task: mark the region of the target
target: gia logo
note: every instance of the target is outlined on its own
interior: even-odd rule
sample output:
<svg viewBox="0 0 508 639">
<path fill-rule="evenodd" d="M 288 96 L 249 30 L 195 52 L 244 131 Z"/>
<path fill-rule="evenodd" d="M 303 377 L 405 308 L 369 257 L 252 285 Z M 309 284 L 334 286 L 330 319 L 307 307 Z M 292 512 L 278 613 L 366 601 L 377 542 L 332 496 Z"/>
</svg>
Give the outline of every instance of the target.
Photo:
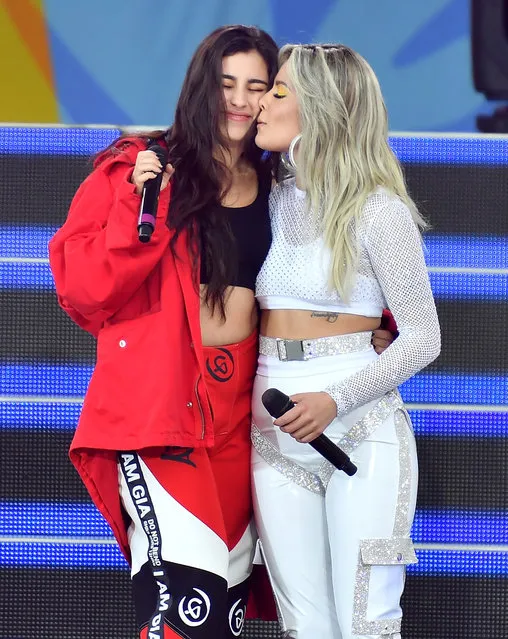
<svg viewBox="0 0 508 639">
<path fill-rule="evenodd" d="M 230 629 L 234 636 L 240 636 L 244 625 L 245 615 L 245 608 L 242 604 L 242 599 L 240 599 L 234 603 L 230 610 L 229 615 L 229 621 Z"/>
<path fill-rule="evenodd" d="M 206 365 L 209 374 L 216 380 L 220 382 L 227 382 L 232 376 L 234 372 L 234 360 L 230 351 L 224 348 L 216 348 L 221 353 L 213 357 L 207 358 Z"/>
<path fill-rule="evenodd" d="M 192 627 L 196 627 L 202 625 L 209 616 L 211 605 L 210 599 L 205 592 L 197 588 L 193 588 L 193 590 L 198 596 L 183 597 L 179 604 L 178 608 L 179 616 L 185 624 Z"/>
</svg>

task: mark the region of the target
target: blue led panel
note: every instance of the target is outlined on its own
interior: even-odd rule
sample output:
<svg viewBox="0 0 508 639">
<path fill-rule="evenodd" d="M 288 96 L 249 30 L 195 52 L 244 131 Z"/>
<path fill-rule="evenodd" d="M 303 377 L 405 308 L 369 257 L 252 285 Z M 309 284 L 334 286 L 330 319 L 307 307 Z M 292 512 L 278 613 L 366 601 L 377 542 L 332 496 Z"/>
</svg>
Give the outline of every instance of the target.
<svg viewBox="0 0 508 639">
<path fill-rule="evenodd" d="M 401 393 L 406 403 L 457 404 L 472 404 L 487 405 L 508 404 L 508 378 L 500 376 L 427 373 L 423 372 L 410 379 L 401 386 Z M 80 397 L 84 395 L 93 369 L 91 366 L 70 365 L 52 365 L 42 364 L 37 366 L 23 365 L 0 365 L 0 387 L 3 395 L 61 396 Z"/>
<path fill-rule="evenodd" d="M 402 137 L 392 136 L 390 140 L 391 147 L 402 162 L 420 163 L 508 165 L 508 141 L 502 137 L 496 138 L 477 137 L 461 138 L 406 136 Z M 0 153 L 90 155 L 105 147 L 120 135 L 120 129 L 108 129 L 73 127 L 0 127 Z"/>
<path fill-rule="evenodd" d="M 0 226 L 0 258 L 48 258 L 48 242 L 57 230 L 57 227 L 15 226 Z"/>
<path fill-rule="evenodd" d="M 508 544 L 508 512 L 487 512 L 463 510 L 456 511 L 425 509 L 416 511 L 412 532 L 412 536 L 415 543 L 452 544 L 461 544 L 500 545 Z"/>
<path fill-rule="evenodd" d="M 462 236 L 427 234 L 425 238 L 426 256 L 427 266 L 435 267 L 485 268 L 508 269 L 508 238 L 502 237 L 492 237 Z M 0 258 L 48 258 L 47 246 L 49 241 L 57 230 L 57 227 L 35 226 L 0 226 Z"/>
<path fill-rule="evenodd" d="M 0 288 L 7 289 L 29 289 L 36 290 L 49 289 L 54 290 L 54 283 L 50 268 L 49 263 L 45 263 L 23 262 L 19 263 L 13 262 L 0 262 Z"/>
<path fill-rule="evenodd" d="M 92 503 L 14 502 L 0 502 L 0 511 L 2 515 L 0 522 L 0 537 L 8 536 L 74 538 L 113 538 L 112 532 L 100 513 Z M 426 509 L 417 510 L 413 527 L 413 539 L 415 543 L 500 545 L 508 543 L 508 512 L 489 512 L 466 510 L 446 510 Z"/>
<path fill-rule="evenodd" d="M 114 538 L 107 523 L 93 504 L 44 502 L 1 502 L 0 509 L 2 516 L 0 520 L 0 536 L 28 536 L 57 537 Z"/>
<path fill-rule="evenodd" d="M 508 404 L 508 378 L 502 376 L 476 375 L 455 375 L 439 373 L 429 373 L 423 372 L 411 378 L 400 387 L 402 398 L 408 403 L 455 404 L 466 404 L 489 405 Z"/>
<path fill-rule="evenodd" d="M 429 436 L 456 437 L 508 437 L 508 412 L 433 410 L 426 410 L 418 409 L 409 411 L 416 435 L 420 437 Z M 35 402 L 28 401 L 24 402 L 0 401 L 0 429 L 4 428 L 70 430 L 74 429 L 78 421 L 81 409 L 82 403 Z"/>
<path fill-rule="evenodd" d="M 508 139 L 504 137 L 492 138 L 483 137 L 460 138 L 407 136 L 400 137 L 392 136 L 390 140 L 390 145 L 401 162 L 408 163 L 462 165 L 508 165 Z"/>
<path fill-rule="evenodd" d="M 480 273 L 430 272 L 429 275 L 433 293 L 435 298 L 440 299 L 451 300 L 462 299 L 484 301 L 504 301 L 508 300 L 508 273 L 504 274 Z"/>
<path fill-rule="evenodd" d="M 426 262 L 429 267 L 440 267 L 498 269 L 508 269 L 508 237 L 496 237 L 455 236 L 431 234 L 425 234 Z"/>
<path fill-rule="evenodd" d="M 0 127 L 0 153 L 7 154 L 40 154 L 63 155 L 75 155 L 82 156 L 93 155 L 113 142 L 121 134 L 120 129 L 71 127 L 67 128 L 53 127 Z"/>
<path fill-rule="evenodd" d="M 127 564 L 116 543 L 95 543 L 91 544 L 83 543 L 58 543 L 47 541 L 49 542 L 0 542 L 0 567 L 70 568 L 115 569 L 127 569 Z"/>
<path fill-rule="evenodd" d="M 419 563 L 408 566 L 408 573 L 417 575 L 432 576 L 445 576 L 466 577 L 473 576 L 506 577 L 508 573 L 508 553 L 500 552 L 474 551 L 416 550 Z"/>
<path fill-rule="evenodd" d="M 78 568 L 127 569 L 127 564 L 116 544 L 112 543 L 62 543 L 46 542 L 0 542 L 0 567 Z M 508 553 L 479 551 L 417 550 L 418 564 L 408 566 L 408 572 L 420 575 L 451 575 L 459 577 L 474 576 L 505 577 L 508 573 Z"/>
<path fill-rule="evenodd" d="M 77 403 L 35 402 L 22 402 L 0 401 L 0 429 L 6 427 L 10 429 L 17 428 L 34 430 L 39 429 L 71 430 L 75 428 L 78 421 L 82 406 L 81 402 Z"/>
<path fill-rule="evenodd" d="M 483 301 L 504 301 L 508 299 L 508 273 L 465 273 L 429 272 L 430 279 L 434 295 L 438 299 L 452 300 L 463 299 Z M 11 289 L 54 290 L 54 283 L 50 268 L 48 263 L 13 261 L 0 262 L 0 287 L 4 289 Z"/>
<path fill-rule="evenodd" d="M 423 410 L 409 410 L 415 433 L 418 437 L 430 436 L 451 437 L 508 437 L 508 412 L 459 411 Z"/>
</svg>

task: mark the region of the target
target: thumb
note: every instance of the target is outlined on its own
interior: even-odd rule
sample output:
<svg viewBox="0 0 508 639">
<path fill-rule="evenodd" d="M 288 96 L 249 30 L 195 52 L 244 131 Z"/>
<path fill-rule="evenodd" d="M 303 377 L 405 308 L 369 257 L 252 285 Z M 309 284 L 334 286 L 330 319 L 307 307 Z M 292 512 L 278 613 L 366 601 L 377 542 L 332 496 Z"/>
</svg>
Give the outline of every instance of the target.
<svg viewBox="0 0 508 639">
<path fill-rule="evenodd" d="M 169 180 L 172 177 L 175 171 L 175 170 L 172 164 L 168 163 L 165 167 L 165 172 L 167 175 Z"/>
<path fill-rule="evenodd" d="M 298 393 L 300 394 L 295 394 L 290 396 L 290 399 L 295 403 L 297 403 L 304 400 L 306 396 L 306 394 L 302 393 Z"/>
</svg>

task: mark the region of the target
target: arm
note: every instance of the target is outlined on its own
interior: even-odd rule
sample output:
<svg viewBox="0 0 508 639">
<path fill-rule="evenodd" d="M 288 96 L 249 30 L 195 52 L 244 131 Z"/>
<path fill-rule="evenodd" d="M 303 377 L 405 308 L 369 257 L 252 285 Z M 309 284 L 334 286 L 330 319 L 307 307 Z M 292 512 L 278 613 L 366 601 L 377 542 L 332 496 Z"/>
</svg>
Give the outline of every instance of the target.
<svg viewBox="0 0 508 639">
<path fill-rule="evenodd" d="M 66 222 L 57 232 L 49 244 L 49 256 L 59 302 L 63 308 L 80 326 L 94 333 L 133 295 L 160 259 L 169 244 L 170 232 L 165 222 L 168 206 L 168 192 L 160 197 L 156 228 L 149 244 L 139 242 L 137 232 L 137 218 L 141 199 L 130 179 L 133 163 L 121 157 L 114 162 L 98 168 L 84 181 L 73 199 Z"/>
<path fill-rule="evenodd" d="M 400 201 L 394 200 L 376 214 L 366 232 L 366 246 L 372 266 L 397 325 L 399 336 L 374 362 L 341 382 L 327 387 L 326 391 L 335 401 L 338 416 L 345 414 L 355 407 L 370 401 L 397 387 L 426 366 L 436 358 L 440 351 L 440 329 L 423 253 L 420 235 L 407 207 Z"/>
</svg>

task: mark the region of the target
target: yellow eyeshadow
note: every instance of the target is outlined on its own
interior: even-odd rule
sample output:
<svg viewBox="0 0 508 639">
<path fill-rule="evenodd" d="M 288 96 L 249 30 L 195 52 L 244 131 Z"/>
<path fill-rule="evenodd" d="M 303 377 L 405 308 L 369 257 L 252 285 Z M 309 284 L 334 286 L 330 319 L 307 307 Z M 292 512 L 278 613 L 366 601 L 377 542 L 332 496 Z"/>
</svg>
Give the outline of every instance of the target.
<svg viewBox="0 0 508 639">
<path fill-rule="evenodd" d="M 289 92 L 287 87 L 285 85 L 281 84 L 276 84 L 276 86 L 277 94 L 282 97 L 283 96 L 287 96 Z"/>
</svg>

